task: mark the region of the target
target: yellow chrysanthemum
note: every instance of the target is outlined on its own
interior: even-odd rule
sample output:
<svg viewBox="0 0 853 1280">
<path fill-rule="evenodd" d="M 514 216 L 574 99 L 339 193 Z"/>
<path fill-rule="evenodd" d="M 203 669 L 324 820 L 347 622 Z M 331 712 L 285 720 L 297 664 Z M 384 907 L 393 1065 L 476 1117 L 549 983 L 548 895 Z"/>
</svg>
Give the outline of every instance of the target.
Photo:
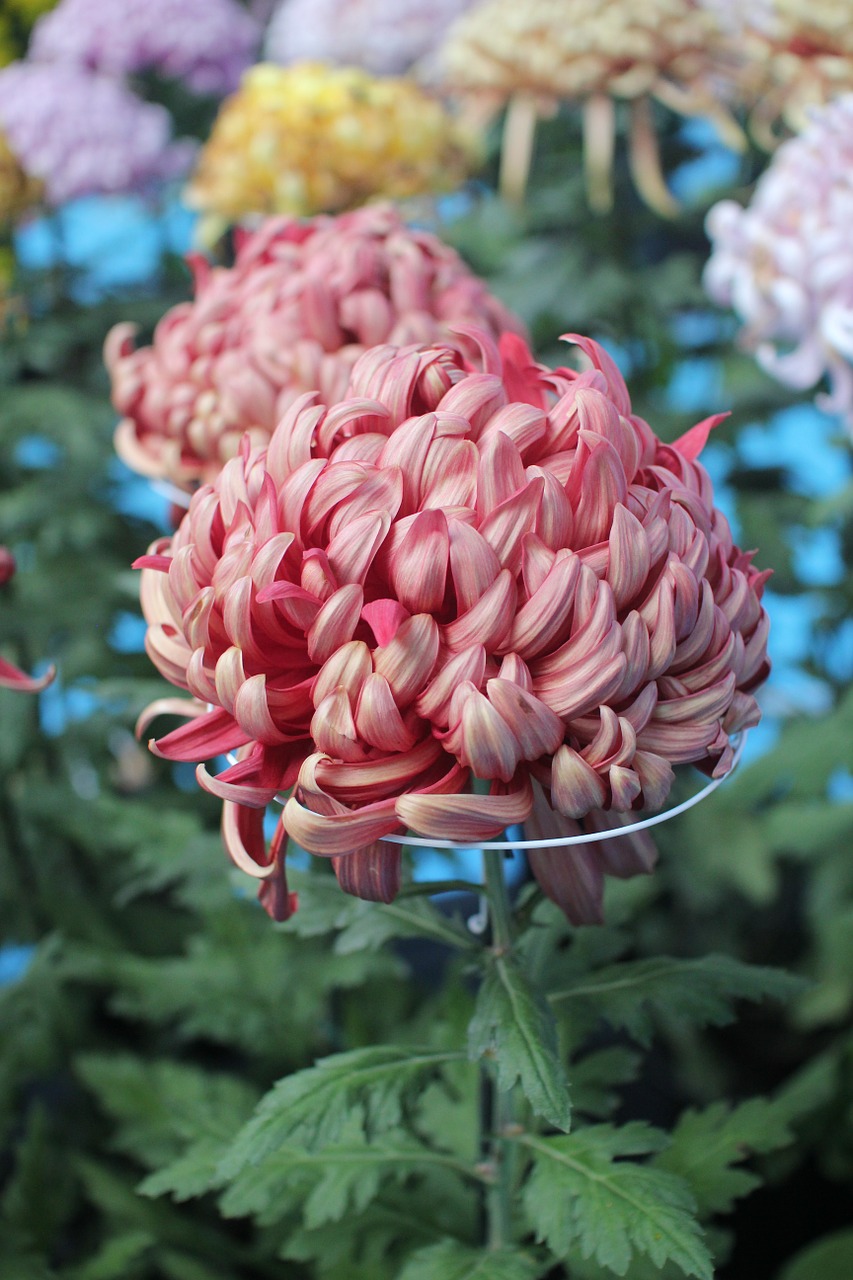
<svg viewBox="0 0 853 1280">
<path fill-rule="evenodd" d="M 477 95 L 496 108 L 509 101 L 508 136 L 522 155 L 530 133 L 538 113 L 561 101 L 583 102 L 590 201 L 598 207 L 608 207 L 615 122 L 613 99 L 628 99 L 631 104 L 631 159 L 636 183 L 648 201 L 666 213 L 674 208 L 659 171 L 657 148 L 648 103 L 654 97 L 680 113 L 711 115 L 731 140 L 738 132 L 717 104 L 709 86 L 715 53 L 722 47 L 723 34 L 715 14 L 687 0 L 541 0 L 487 0 L 454 24 L 443 51 L 442 64 L 447 84 L 461 93 Z M 525 164 L 505 164 L 505 190 L 519 195 L 526 178 Z"/>
<path fill-rule="evenodd" d="M 26 174 L 4 136 L 0 132 L 0 228 L 15 221 L 20 215 L 39 201 L 43 188 L 42 183 Z"/>
<path fill-rule="evenodd" d="M 261 63 L 245 73 L 240 90 L 224 103 L 186 194 L 192 206 L 231 221 L 249 214 L 289 213 L 303 216 L 357 207 L 376 197 L 405 199 L 429 191 L 451 189 L 465 177 L 475 156 L 472 142 L 440 104 L 407 79 L 376 78 L 356 68 L 332 68 L 315 62 L 285 68 Z"/>
<path fill-rule="evenodd" d="M 748 7 L 739 41 L 740 69 L 735 81 L 746 106 L 754 106 L 750 124 L 757 141 L 769 149 L 779 140 L 773 133 L 780 121 L 797 133 L 808 124 L 808 107 L 824 105 L 842 93 L 853 91 L 853 11 L 849 0 L 773 0 L 772 4 L 754 12 Z"/>
</svg>

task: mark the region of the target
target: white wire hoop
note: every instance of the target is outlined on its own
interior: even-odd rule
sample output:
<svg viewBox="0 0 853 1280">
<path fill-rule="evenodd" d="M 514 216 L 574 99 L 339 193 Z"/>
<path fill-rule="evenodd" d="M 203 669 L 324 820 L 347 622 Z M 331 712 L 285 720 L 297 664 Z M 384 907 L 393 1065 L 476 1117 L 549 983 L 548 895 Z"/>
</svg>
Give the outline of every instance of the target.
<svg viewBox="0 0 853 1280">
<path fill-rule="evenodd" d="M 724 782 L 732 777 L 741 760 L 748 733 L 744 730 L 733 738 L 735 745 L 731 767 L 725 775 L 714 779 L 693 796 L 669 809 L 633 823 L 605 830 L 564 837 L 533 840 L 509 840 L 476 842 L 463 845 L 454 842 L 416 836 L 388 835 L 381 838 L 385 841 L 403 845 L 458 852 L 471 849 L 511 851 L 529 849 L 567 847 L 585 844 L 632 834 L 666 822 L 692 808 L 708 797 Z"/>
</svg>

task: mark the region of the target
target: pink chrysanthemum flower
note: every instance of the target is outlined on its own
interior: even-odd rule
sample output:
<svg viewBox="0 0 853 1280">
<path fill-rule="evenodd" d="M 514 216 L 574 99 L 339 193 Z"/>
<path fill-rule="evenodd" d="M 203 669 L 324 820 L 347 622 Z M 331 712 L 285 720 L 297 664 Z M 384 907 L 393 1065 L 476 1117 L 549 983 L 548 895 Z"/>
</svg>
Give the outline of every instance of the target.
<svg viewBox="0 0 853 1280">
<path fill-rule="evenodd" d="M 283 875 L 286 837 L 331 860 L 345 890 L 388 902 L 400 883 L 400 848 L 382 838 L 409 828 L 429 837 L 473 844 L 533 815 L 537 829 L 586 820 L 598 831 L 615 815 L 664 804 L 676 764 L 692 762 L 719 776 L 731 766 L 730 734 L 758 719 L 753 691 L 767 673 L 767 618 L 759 602 L 765 578 L 733 541 L 697 456 L 716 418 L 700 423 L 673 445 L 664 445 L 632 410 L 625 385 L 610 357 L 589 339 L 575 338 L 595 366 L 586 373 L 537 366 L 519 337 L 503 335 L 498 353 L 487 334 L 471 331 L 452 346 L 375 347 L 358 359 L 346 398 L 328 407 L 310 393 L 291 405 L 265 449 L 245 442 L 214 483 L 196 492 L 180 528 L 140 560 L 148 652 L 162 674 L 198 701 L 154 703 L 143 719 L 182 708 L 193 720 L 152 745 L 166 759 L 197 761 L 236 751 L 238 761 L 214 777 L 201 765 L 199 782 L 224 801 L 224 840 L 234 863 L 262 881 L 261 898 L 273 917 L 285 918 L 294 907 Z M 600 917 L 602 873 L 648 871 L 647 849 L 629 843 L 622 848 L 539 851 L 530 860 L 541 885 L 576 920 Z M 292 787 L 270 849 L 263 842 L 264 807 Z M 474 793 L 474 778 L 487 782 L 488 794 Z"/>
<path fill-rule="evenodd" d="M 266 36 L 265 53 L 268 60 L 285 65 L 302 60 L 314 60 L 339 65 L 359 66 L 375 74 L 394 75 L 402 73 L 437 48 L 450 24 L 472 4 L 473 0 L 379 0 L 284 0 L 272 18 Z"/>
<path fill-rule="evenodd" d="M 238 0 L 123 0 L 120 4 L 107 0 L 62 0 L 52 12 L 39 19 L 30 42 L 29 57 L 36 60 L 79 64 L 113 75 L 129 75 L 149 70 L 184 81 L 193 92 L 220 95 L 236 90 L 243 72 L 253 60 L 262 36 L 258 25 Z"/>
<path fill-rule="evenodd" d="M 0 70 L 0 125 L 26 173 L 43 182 L 46 202 L 56 205 L 83 195 L 139 191 L 187 171 L 196 148 L 190 141 L 171 141 L 171 117 L 163 106 L 144 102 L 118 81 L 75 65 L 17 62 Z"/>
<path fill-rule="evenodd" d="M 831 394 L 816 397 L 820 408 L 843 415 L 853 430 L 853 243 L 849 232 L 853 221 L 853 95 L 849 94 L 820 110 L 815 109 L 805 133 L 781 145 L 759 182 L 746 209 L 728 199 L 711 208 L 706 225 L 714 249 L 703 276 L 708 293 L 719 304 L 733 307 L 744 323 L 741 340 L 770 374 L 796 389 L 810 388 L 827 375 Z"/>
<path fill-rule="evenodd" d="M 31 677 L 10 662 L 0 657 L 0 688 L 9 688 L 24 692 L 39 692 L 49 685 L 55 677 L 55 668 L 51 667 L 42 677 Z M 7 547 L 0 545 L 0 588 L 6 586 L 14 577 L 16 570 L 16 563 L 14 557 Z"/>
<path fill-rule="evenodd" d="M 120 324 L 108 336 L 105 354 L 113 385 L 113 404 L 123 416 L 116 435 L 116 450 L 134 471 L 184 484 L 213 477 L 236 451 L 243 432 L 249 431 L 254 444 L 265 443 L 284 412 L 303 391 L 318 389 L 325 404 L 342 399 L 355 361 L 365 348 L 381 343 L 428 342 L 447 334 L 453 325 L 473 323 L 493 333 L 522 328 L 453 251 L 428 232 L 409 229 L 392 206 L 375 205 L 336 217 L 268 219 L 255 234 L 241 233 L 234 268 L 211 268 L 203 258 L 193 258 L 196 300 L 173 307 L 160 322 L 152 346 L 133 350 L 134 325 Z"/>
</svg>

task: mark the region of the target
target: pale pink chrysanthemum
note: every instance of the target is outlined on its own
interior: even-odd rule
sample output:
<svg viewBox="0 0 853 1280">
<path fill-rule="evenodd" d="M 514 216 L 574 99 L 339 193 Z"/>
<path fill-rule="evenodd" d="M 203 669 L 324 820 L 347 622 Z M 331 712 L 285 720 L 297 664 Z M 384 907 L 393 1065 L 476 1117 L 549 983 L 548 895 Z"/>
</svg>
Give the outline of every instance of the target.
<svg viewBox="0 0 853 1280">
<path fill-rule="evenodd" d="M 34 60 L 78 64 L 119 77 L 151 70 L 183 81 L 193 92 L 220 95 L 235 91 L 242 74 L 254 59 L 261 37 L 260 26 L 237 0 L 120 0 L 63 0 L 36 23 L 27 56 Z"/>
<path fill-rule="evenodd" d="M 320 216 L 306 221 L 285 217 L 268 219 L 254 234 L 242 233 L 234 267 L 212 269 L 203 258 L 193 258 L 196 300 L 173 307 L 159 323 L 152 346 L 134 350 L 132 324 L 118 324 L 106 340 L 105 359 L 112 378 L 114 407 L 124 416 L 116 435 L 116 448 L 127 464 L 140 473 L 184 484 L 214 477 L 238 447 L 243 432 L 249 431 L 254 445 L 266 442 L 285 410 L 305 391 L 318 389 L 325 403 L 333 403 L 344 396 L 352 367 L 363 349 L 381 343 L 429 342 L 449 333 L 453 325 L 474 323 L 496 336 L 504 328 L 520 332 L 522 327 L 451 250 L 430 233 L 408 228 L 391 205 L 374 205 L 336 217 Z"/>
<path fill-rule="evenodd" d="M 842 414 L 853 430 L 853 242 L 850 231 L 853 220 L 853 93 L 814 113 L 803 135 L 783 143 L 760 179 L 747 208 L 727 199 L 712 208 L 705 223 L 714 248 L 704 274 L 705 289 L 717 303 L 734 308 L 744 324 L 740 339 L 768 372 L 789 386 L 806 390 L 827 375 L 831 393 L 817 397 L 817 404 L 826 411 Z"/>
<path fill-rule="evenodd" d="M 664 804 L 676 764 L 692 762 L 719 776 L 731 767 L 730 735 L 758 719 L 752 692 L 768 671 L 762 589 L 765 577 L 735 545 L 697 456 L 716 418 L 700 423 L 673 445 L 664 445 L 632 410 L 625 385 L 610 357 L 588 338 L 574 338 L 595 366 L 585 373 L 536 365 L 520 338 L 503 334 L 499 352 L 487 334 L 471 330 L 452 345 L 377 346 L 360 356 L 345 399 L 328 406 L 314 393 L 292 404 L 265 449 L 244 443 L 213 484 L 198 490 L 176 534 L 155 543 L 140 561 L 147 651 L 163 675 L 197 701 L 161 700 L 142 719 L 182 710 L 192 721 L 151 745 L 166 759 L 197 761 L 236 751 L 238 761 L 214 777 L 199 766 L 200 784 L 223 799 L 225 845 L 237 865 L 262 881 L 261 900 L 277 919 L 293 911 L 282 864 L 287 837 L 332 861 L 343 888 L 359 896 L 389 901 L 400 883 L 400 848 L 383 838 L 407 829 L 472 846 L 527 818 L 542 832 L 584 821 L 600 832 L 617 815 Z M 621 840 L 594 848 L 536 851 L 529 861 L 542 886 L 576 921 L 600 918 L 603 873 L 627 875 L 650 869 L 649 844 Z M 292 787 L 269 850 L 263 840 L 264 807 Z M 473 792 L 474 777 L 489 783 L 486 795 Z"/>
<path fill-rule="evenodd" d="M 474 0 L 382 0 L 284 0 L 273 16 L 266 35 L 265 52 L 267 59 L 284 65 L 301 60 L 315 60 L 338 65 L 360 66 L 375 74 L 392 75 L 403 73 L 437 48 L 450 24 L 473 4 Z"/>
<path fill-rule="evenodd" d="M 40 677 L 32 677 L 4 658 L 0 657 L 0 688 L 8 688 L 24 692 L 39 692 L 49 685 L 55 677 L 55 668 L 52 667 Z M 7 547 L 0 545 L 0 588 L 4 587 L 14 578 L 16 571 L 16 563 L 14 557 Z"/>
</svg>

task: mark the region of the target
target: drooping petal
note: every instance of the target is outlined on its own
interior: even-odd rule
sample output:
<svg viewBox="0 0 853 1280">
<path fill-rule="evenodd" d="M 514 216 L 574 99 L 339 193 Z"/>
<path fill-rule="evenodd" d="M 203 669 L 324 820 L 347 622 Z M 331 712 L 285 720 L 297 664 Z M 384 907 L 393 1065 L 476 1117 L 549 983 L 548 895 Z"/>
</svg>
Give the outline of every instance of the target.
<svg viewBox="0 0 853 1280">
<path fill-rule="evenodd" d="M 175 761 L 194 762 L 226 753 L 249 742 L 250 738 L 227 710 L 215 709 L 170 732 L 163 737 L 149 741 L 149 749 L 157 756 Z"/>
<path fill-rule="evenodd" d="M 332 865 L 340 887 L 347 893 L 368 901 L 389 903 L 393 901 L 400 889 L 402 853 L 399 845 L 380 840 L 366 847 L 332 858 Z"/>
</svg>

